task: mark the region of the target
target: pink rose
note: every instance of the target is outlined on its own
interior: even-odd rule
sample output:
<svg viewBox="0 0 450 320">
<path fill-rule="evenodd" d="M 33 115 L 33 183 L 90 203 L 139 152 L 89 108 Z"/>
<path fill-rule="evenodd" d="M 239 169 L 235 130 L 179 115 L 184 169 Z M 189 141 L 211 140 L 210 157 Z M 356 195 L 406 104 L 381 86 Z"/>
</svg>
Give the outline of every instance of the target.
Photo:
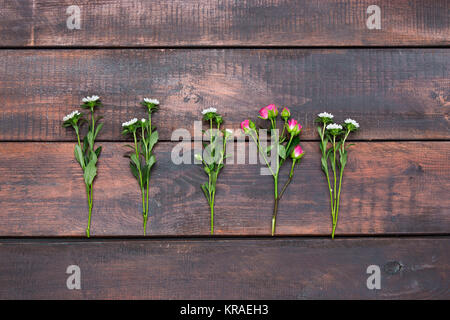
<svg viewBox="0 0 450 320">
<path fill-rule="evenodd" d="M 250 129 L 250 122 L 249 120 L 245 120 L 241 122 L 241 128 L 244 133 L 248 132 Z"/>
<path fill-rule="evenodd" d="M 296 160 L 300 159 L 304 155 L 304 151 L 302 149 L 300 145 L 297 145 L 293 150 L 291 154 L 291 158 Z"/>
<path fill-rule="evenodd" d="M 291 116 L 290 110 L 286 107 L 282 110 L 281 115 L 281 117 L 286 120 Z"/>
<path fill-rule="evenodd" d="M 295 136 L 295 135 L 299 134 L 302 128 L 302 126 L 294 119 L 290 119 L 287 124 L 287 131 L 291 134 Z"/>
<path fill-rule="evenodd" d="M 269 112 L 267 108 L 268 107 L 264 107 L 259 110 L 259 112 L 260 116 L 258 116 L 262 119 L 267 120 L 269 117 Z"/>
<path fill-rule="evenodd" d="M 268 112 L 268 117 L 272 119 L 273 118 L 274 118 L 278 116 L 278 112 L 277 107 L 273 104 L 271 104 L 265 107 L 265 108 Z"/>
</svg>

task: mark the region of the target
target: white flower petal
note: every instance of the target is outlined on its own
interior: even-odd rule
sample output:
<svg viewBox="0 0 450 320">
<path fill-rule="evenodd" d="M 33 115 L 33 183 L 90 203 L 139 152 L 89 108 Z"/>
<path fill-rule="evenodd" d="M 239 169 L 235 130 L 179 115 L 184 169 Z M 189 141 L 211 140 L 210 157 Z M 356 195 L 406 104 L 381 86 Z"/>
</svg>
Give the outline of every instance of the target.
<svg viewBox="0 0 450 320">
<path fill-rule="evenodd" d="M 217 109 L 212 107 L 205 109 L 202 111 L 203 116 L 204 115 L 208 113 L 216 113 L 217 111 Z"/>
<path fill-rule="evenodd" d="M 80 115 L 79 111 L 76 110 L 72 112 L 64 117 L 63 116 L 63 121 L 66 121 L 71 119 L 76 115 Z"/>
<path fill-rule="evenodd" d="M 153 104 L 158 105 L 159 105 L 159 101 L 156 99 L 146 98 L 142 99 L 144 100 L 144 102 Z"/>
<path fill-rule="evenodd" d="M 334 117 L 335 116 L 330 113 L 324 112 L 321 113 L 320 114 L 319 112 L 318 117 L 323 118 L 328 118 L 333 119 Z"/>
<path fill-rule="evenodd" d="M 352 119 L 349 118 L 344 121 L 346 124 L 352 124 L 357 128 L 359 128 L 359 123 Z"/>
<path fill-rule="evenodd" d="M 342 126 L 338 124 L 334 123 L 332 124 L 328 124 L 326 128 L 327 130 L 331 130 L 336 129 L 342 130 Z"/>
<path fill-rule="evenodd" d="M 122 123 L 122 127 L 127 127 L 136 123 L 139 120 L 136 118 L 134 118 L 126 122 Z"/>
</svg>

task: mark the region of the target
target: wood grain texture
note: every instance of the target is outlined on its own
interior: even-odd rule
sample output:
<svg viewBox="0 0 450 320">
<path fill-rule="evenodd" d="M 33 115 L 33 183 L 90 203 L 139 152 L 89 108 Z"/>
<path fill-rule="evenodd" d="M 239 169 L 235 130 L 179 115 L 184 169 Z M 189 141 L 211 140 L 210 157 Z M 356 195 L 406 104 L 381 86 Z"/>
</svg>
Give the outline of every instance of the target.
<svg viewBox="0 0 450 320">
<path fill-rule="evenodd" d="M 375 2 L 368 0 L 263 0 L 259 1 L 247 0 L 236 1 L 232 0 L 180 0 L 170 1 L 104 0 L 98 1 L 80 0 L 75 2 L 68 0 L 28 0 L 14 1 L 2 0 L 0 7 L 5 9 L 0 14 L 0 42 L 2 46 L 204 46 L 208 45 L 249 46 L 349 46 L 450 45 L 450 6 L 448 0 L 379 0 Z M 368 7 L 374 3 L 381 8 L 381 30 L 369 30 L 366 25 Z M 66 24 L 68 7 L 75 4 L 81 9 L 81 30 L 70 30 Z"/>
<path fill-rule="evenodd" d="M 229 299 L 440 299 L 449 299 L 450 238 L 402 238 L 370 239 L 339 239 L 334 241 L 327 239 L 217 240 L 88 241 L 78 242 L 57 241 L 21 242 L 0 242 L 0 299 Z M 81 290 L 68 290 L 66 286 L 66 268 L 74 264 L 81 268 Z M 365 271 L 369 265 L 378 265 L 381 270 L 381 290 L 368 290 L 366 284 L 369 275 Z"/>
<path fill-rule="evenodd" d="M 450 156 L 450 142 L 360 142 L 349 148 L 349 160 L 344 178 L 337 235 L 361 235 L 450 233 L 450 199 L 447 194 L 450 187 L 450 171 L 448 163 Z M 0 151 L 0 236 L 84 236 L 88 213 L 81 170 L 73 158 L 73 143 L 1 143 Z M 150 192 L 150 214 L 147 232 L 150 236 L 185 236 L 208 235 L 210 222 L 209 208 L 199 185 L 208 179 L 200 165 L 187 164 L 173 165 L 170 152 L 176 143 L 159 143 L 156 148 L 157 165 L 153 169 Z M 234 164 L 225 167 L 218 180 L 215 213 L 215 235 L 269 235 L 273 202 L 273 182 L 271 176 L 260 176 L 260 165 Z M 104 149 L 99 164 L 99 174 L 94 186 L 94 205 L 91 230 L 91 236 L 142 236 L 141 202 L 138 184 L 129 171 L 128 160 L 122 156 L 126 150 L 122 143 L 102 143 Z M 332 231 L 326 179 L 320 169 L 320 155 L 317 142 L 302 142 L 306 154 L 280 204 L 277 225 L 277 235 L 329 235 Z M 280 183 L 284 183 L 290 169 L 288 163 L 281 172 Z"/>
<path fill-rule="evenodd" d="M 290 107 L 294 115 L 304 127 L 303 139 L 318 139 L 313 120 L 317 113 L 325 110 L 334 113 L 338 122 L 350 117 L 360 122 L 363 130 L 354 135 L 354 139 L 384 139 L 388 140 L 409 139 L 449 139 L 450 81 L 449 73 L 450 51 L 442 49 L 302 50 L 297 49 L 255 50 L 244 49 L 230 50 L 163 50 L 144 49 L 136 50 L 0 50 L 0 141 L 49 141 L 74 140 L 73 133 L 61 127 L 61 117 L 79 107 L 81 98 L 94 93 L 102 97 L 105 106 L 99 113 L 105 116 L 105 126 L 98 139 L 109 141 L 123 140 L 121 133 L 121 123 L 135 116 L 143 116 L 146 110 L 138 105 L 143 96 L 153 96 L 161 101 L 161 111 L 155 115 L 154 120 L 159 129 L 161 139 L 170 140 L 173 130 L 184 127 L 193 133 L 194 121 L 201 119 L 201 109 L 214 106 L 224 115 L 227 128 L 238 128 L 241 121 L 247 118 L 255 119 L 259 108 L 271 103 Z"/>
</svg>

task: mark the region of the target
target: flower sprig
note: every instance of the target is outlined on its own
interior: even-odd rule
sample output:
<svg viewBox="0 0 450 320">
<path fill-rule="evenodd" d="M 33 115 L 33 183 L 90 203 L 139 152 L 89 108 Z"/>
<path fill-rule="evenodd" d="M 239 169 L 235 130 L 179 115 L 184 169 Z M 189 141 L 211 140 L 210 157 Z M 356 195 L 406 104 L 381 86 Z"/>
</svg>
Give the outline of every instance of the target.
<svg viewBox="0 0 450 320">
<path fill-rule="evenodd" d="M 318 114 L 316 121 L 322 125 L 317 127 L 317 129 L 321 140 L 319 146 L 322 154 L 321 159 L 321 166 L 322 170 L 325 174 L 327 180 L 329 192 L 332 221 L 332 238 L 334 238 L 338 220 L 340 197 L 344 170 L 347 163 L 347 152 L 345 143 L 350 133 L 359 129 L 359 123 L 352 119 L 346 119 L 342 125 L 333 122 L 334 115 L 324 112 Z M 333 176 L 333 186 L 330 180 L 329 166 L 331 167 Z M 337 175 L 339 169 L 339 184 Z M 338 163 L 337 152 L 339 157 L 339 161 Z M 331 146 L 328 148 L 328 143 Z"/>
<path fill-rule="evenodd" d="M 281 135 L 278 135 L 277 124 L 277 118 L 279 113 L 277 108 L 273 103 L 259 110 L 259 114 L 258 118 L 270 121 L 271 136 L 276 138 L 277 147 L 271 146 L 265 149 L 261 145 L 259 134 L 254 123 L 250 120 L 244 120 L 241 124 L 241 128 L 244 133 L 250 136 L 256 145 L 274 179 L 274 206 L 272 218 L 272 237 L 275 233 L 277 212 L 278 212 L 278 204 L 293 177 L 295 165 L 299 163 L 301 158 L 304 156 L 304 152 L 299 144 L 300 140 L 299 135 L 302 131 L 302 127 L 295 119 L 291 118 L 291 113 L 288 108 L 284 108 L 281 113 L 281 117 L 283 122 Z M 278 183 L 280 169 L 289 156 L 292 160 L 292 164 L 288 179 L 279 192 Z M 276 161 L 274 169 L 269 162 L 268 157 L 269 152 L 276 152 Z"/>
<path fill-rule="evenodd" d="M 153 148 L 158 141 L 159 137 L 155 127 L 152 124 L 152 113 L 158 111 L 159 101 L 155 99 L 144 98 L 141 104 L 148 110 L 148 119 L 143 118 L 139 120 L 135 118 L 121 124 L 123 129 L 122 134 L 125 135 L 131 134 L 133 136 L 134 146 L 126 145 L 133 150 L 125 155 L 131 159 L 129 165 L 133 175 L 138 181 L 141 193 L 142 201 L 142 205 L 143 225 L 144 235 L 146 235 L 146 231 L 149 213 L 149 199 L 150 173 L 153 166 L 156 162 L 156 159 L 153 153 Z"/>
<path fill-rule="evenodd" d="M 208 182 L 201 185 L 201 188 L 210 207 L 210 230 L 211 236 L 214 232 L 214 206 L 216 190 L 216 183 L 220 172 L 225 164 L 224 160 L 227 158 L 226 151 L 226 141 L 232 138 L 232 131 L 227 129 L 223 130 L 220 129 L 221 125 L 223 122 L 223 117 L 219 114 L 217 112 L 216 108 L 209 108 L 202 111 L 203 121 L 209 122 L 209 132 L 204 131 L 204 133 L 209 133 L 209 144 L 204 143 L 203 157 L 201 154 L 195 154 L 195 158 L 197 161 L 201 161 L 204 166 L 204 171 L 208 176 Z"/>
<path fill-rule="evenodd" d="M 86 193 L 88 201 L 89 214 L 88 219 L 88 225 L 86 229 L 86 236 L 90 238 L 90 231 L 93 202 L 93 183 L 97 173 L 97 164 L 102 148 L 102 147 L 95 148 L 95 140 L 98 134 L 103 127 L 103 123 L 99 123 L 101 117 L 95 118 L 94 113 L 96 108 L 102 106 L 99 96 L 83 97 L 81 107 L 90 110 L 90 122 L 86 119 L 84 114 L 80 113 L 78 110 L 74 111 L 63 118 L 63 127 L 72 127 L 75 131 L 77 138 L 77 144 L 75 145 L 74 154 L 76 159 L 83 171 L 83 175 L 86 189 Z M 89 123 L 89 127 L 86 135 L 82 140 L 82 144 L 80 138 L 80 127 L 85 123 Z"/>
</svg>

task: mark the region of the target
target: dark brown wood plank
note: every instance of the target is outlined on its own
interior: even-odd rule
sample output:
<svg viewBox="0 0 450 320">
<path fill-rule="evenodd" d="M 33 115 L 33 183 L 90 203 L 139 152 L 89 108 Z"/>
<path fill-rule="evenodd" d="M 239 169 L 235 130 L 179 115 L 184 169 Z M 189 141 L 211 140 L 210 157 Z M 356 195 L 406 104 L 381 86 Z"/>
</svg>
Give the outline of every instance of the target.
<svg viewBox="0 0 450 320">
<path fill-rule="evenodd" d="M 228 50 L 142 50 L 0 50 L 0 141 L 37 141 L 74 140 L 73 133 L 61 127 L 62 116 L 79 107 L 81 98 L 94 93 L 102 97 L 105 107 L 99 112 L 105 116 L 105 128 L 98 138 L 108 141 L 122 140 L 121 123 L 135 116 L 143 116 L 145 111 L 139 104 L 141 98 L 149 95 L 162 101 L 161 110 L 154 118 L 163 140 L 170 140 L 173 130 L 184 127 L 193 133 L 194 121 L 201 119 L 201 109 L 214 106 L 224 115 L 227 128 L 238 128 L 241 121 L 250 117 L 255 119 L 259 108 L 271 103 L 289 107 L 304 127 L 303 139 L 318 139 L 313 120 L 317 113 L 325 110 L 335 114 L 338 122 L 350 116 L 361 123 L 362 129 L 353 139 L 450 139 L 449 120 L 449 107 L 450 103 L 449 78 L 450 51 L 442 49 L 308 50 L 252 50 L 248 49 Z"/>
<path fill-rule="evenodd" d="M 2 46 L 189 46 L 207 45 L 218 46 L 224 45 L 241 46 L 313 46 L 428 45 L 450 45 L 450 8 L 448 0 L 399 0 L 395 1 L 379 0 L 375 2 L 368 0 L 323 0 L 319 1 L 301 0 L 263 0 L 259 1 L 245 0 L 236 1 L 232 0 L 215 1 L 185 0 L 166 1 L 106 0 L 97 1 L 81 0 L 75 2 L 68 0 L 32 0 L 12 1 L 2 0 L 0 7 L 6 9 L 1 11 L 0 30 L 0 42 Z M 381 30 L 369 30 L 365 24 L 369 16 L 367 12 L 368 7 L 375 4 L 381 8 Z M 66 12 L 68 7 L 75 4 L 79 6 L 81 13 L 81 25 L 79 30 L 70 30 L 65 23 L 69 16 Z"/>
<path fill-rule="evenodd" d="M 450 142 L 360 142 L 349 149 L 349 161 L 344 178 L 337 235 L 415 234 L 446 233 L 450 230 L 450 199 L 447 194 L 450 187 L 449 151 Z M 1 143 L 0 151 L 0 236 L 84 236 L 88 213 L 81 169 L 74 160 L 72 143 Z M 150 236 L 178 236 L 209 235 L 210 216 L 208 206 L 199 185 L 208 179 L 200 165 L 174 165 L 171 159 L 171 152 L 176 143 L 160 143 L 156 149 L 157 164 L 154 168 L 151 183 L 150 218 L 147 230 Z M 218 180 L 215 213 L 215 235 L 270 235 L 273 188 L 271 176 L 260 176 L 260 165 L 234 164 L 225 167 Z M 122 156 L 126 150 L 122 143 L 102 143 L 104 149 L 99 163 L 99 176 L 95 183 L 91 236 L 141 236 L 142 232 L 141 202 L 138 185 L 129 170 L 128 159 Z M 306 154 L 280 204 L 277 225 L 277 235 L 328 235 L 332 232 L 326 179 L 320 169 L 320 153 L 316 142 L 302 142 Z M 284 183 L 289 169 L 287 164 L 281 174 L 280 183 Z"/>
<path fill-rule="evenodd" d="M 333 241 L 328 239 L 220 240 L 87 241 L 79 242 L 56 241 L 20 242 L 0 242 L 0 299 L 264 299 L 449 299 L 450 238 L 400 238 L 370 239 L 338 239 Z M 81 272 L 81 290 L 68 290 L 66 286 L 66 270 L 69 265 L 79 265 Z M 381 290 L 369 290 L 365 284 L 369 275 L 366 271 L 369 265 L 378 265 L 381 271 Z"/>
</svg>

